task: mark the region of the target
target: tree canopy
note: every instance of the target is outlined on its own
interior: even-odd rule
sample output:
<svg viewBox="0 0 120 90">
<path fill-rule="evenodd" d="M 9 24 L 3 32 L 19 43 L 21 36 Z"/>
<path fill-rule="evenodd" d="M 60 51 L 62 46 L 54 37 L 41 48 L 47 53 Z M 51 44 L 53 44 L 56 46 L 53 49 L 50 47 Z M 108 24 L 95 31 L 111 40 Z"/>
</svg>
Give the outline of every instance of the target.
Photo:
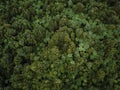
<svg viewBox="0 0 120 90">
<path fill-rule="evenodd" d="M 120 0 L 0 0 L 0 90 L 120 90 L 120 36 Z"/>
</svg>

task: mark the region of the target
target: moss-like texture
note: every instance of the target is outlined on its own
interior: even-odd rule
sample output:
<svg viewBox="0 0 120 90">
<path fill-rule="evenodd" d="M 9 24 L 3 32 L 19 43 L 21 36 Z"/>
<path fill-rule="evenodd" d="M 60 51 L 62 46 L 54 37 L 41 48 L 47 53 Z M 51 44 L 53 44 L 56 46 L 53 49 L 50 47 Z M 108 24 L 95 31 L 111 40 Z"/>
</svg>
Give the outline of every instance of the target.
<svg viewBox="0 0 120 90">
<path fill-rule="evenodd" d="M 0 0 L 0 90 L 120 90 L 120 29 L 120 0 Z"/>
</svg>

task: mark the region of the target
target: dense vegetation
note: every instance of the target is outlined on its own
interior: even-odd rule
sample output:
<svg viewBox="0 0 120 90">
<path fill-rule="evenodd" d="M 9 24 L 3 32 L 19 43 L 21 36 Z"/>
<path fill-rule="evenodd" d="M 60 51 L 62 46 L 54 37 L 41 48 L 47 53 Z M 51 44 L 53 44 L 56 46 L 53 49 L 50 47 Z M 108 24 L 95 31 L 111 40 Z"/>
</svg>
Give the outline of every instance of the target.
<svg viewBox="0 0 120 90">
<path fill-rule="evenodd" d="M 120 0 L 0 0 L 0 90 L 120 90 L 120 29 Z"/>
</svg>

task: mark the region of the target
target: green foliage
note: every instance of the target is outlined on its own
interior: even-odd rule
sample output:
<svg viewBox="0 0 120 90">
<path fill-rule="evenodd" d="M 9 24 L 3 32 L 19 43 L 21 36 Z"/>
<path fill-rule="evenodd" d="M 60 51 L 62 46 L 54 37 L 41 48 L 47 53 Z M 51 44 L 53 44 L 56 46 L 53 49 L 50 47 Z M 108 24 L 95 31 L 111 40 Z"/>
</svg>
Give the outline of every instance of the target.
<svg viewBox="0 0 120 90">
<path fill-rule="evenodd" d="M 120 72 L 119 74 L 120 66 L 120 5 L 120 0 L 58 0 L 27 0 L 0 0 L 0 47 L 0 90 L 120 90 Z"/>
</svg>

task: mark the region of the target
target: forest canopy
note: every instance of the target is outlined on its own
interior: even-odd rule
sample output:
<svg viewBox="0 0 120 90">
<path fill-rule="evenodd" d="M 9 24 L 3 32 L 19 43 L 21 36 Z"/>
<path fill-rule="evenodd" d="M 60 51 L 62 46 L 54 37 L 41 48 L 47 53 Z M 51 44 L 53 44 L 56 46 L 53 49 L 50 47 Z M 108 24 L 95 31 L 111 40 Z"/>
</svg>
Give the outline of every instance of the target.
<svg viewBox="0 0 120 90">
<path fill-rule="evenodd" d="M 0 90 L 120 90 L 120 29 L 120 0 L 0 0 Z"/>
</svg>

